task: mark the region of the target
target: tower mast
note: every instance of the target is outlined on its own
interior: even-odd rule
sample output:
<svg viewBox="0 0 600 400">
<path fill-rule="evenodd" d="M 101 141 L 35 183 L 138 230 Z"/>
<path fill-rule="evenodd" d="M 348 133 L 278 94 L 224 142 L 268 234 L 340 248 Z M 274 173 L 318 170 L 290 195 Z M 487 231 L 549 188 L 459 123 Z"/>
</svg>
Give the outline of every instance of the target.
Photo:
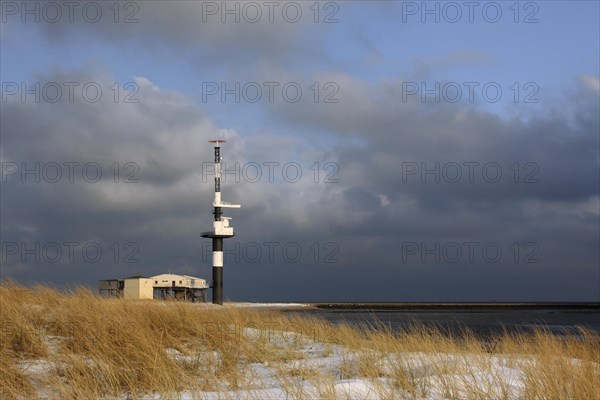
<svg viewBox="0 0 600 400">
<path fill-rule="evenodd" d="M 236 205 L 228 203 L 222 202 L 221 197 L 221 164 L 220 145 L 227 141 L 218 139 L 220 140 L 209 140 L 209 142 L 214 144 L 214 151 L 215 191 L 213 203 L 213 212 L 214 218 L 212 231 L 202 233 L 202 237 L 212 239 L 213 259 L 213 280 L 212 284 L 213 294 L 213 304 L 223 305 L 223 239 L 233 237 L 234 233 L 233 227 L 229 226 L 229 217 L 222 216 L 222 208 L 241 208 L 241 205 Z"/>
</svg>

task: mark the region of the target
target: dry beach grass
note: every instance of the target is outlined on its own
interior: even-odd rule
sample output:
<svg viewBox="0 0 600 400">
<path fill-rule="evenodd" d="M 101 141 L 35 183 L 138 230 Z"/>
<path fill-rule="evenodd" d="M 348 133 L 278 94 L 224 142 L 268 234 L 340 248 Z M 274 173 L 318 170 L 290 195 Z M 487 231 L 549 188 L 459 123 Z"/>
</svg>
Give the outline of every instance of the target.
<svg viewBox="0 0 600 400">
<path fill-rule="evenodd" d="M 0 289 L 0 399 L 51 398 L 55 399 L 132 398 L 261 398 L 280 394 L 282 398 L 362 398 L 366 393 L 352 394 L 357 382 L 368 389 L 368 395 L 378 399 L 425 398 L 476 399 L 486 398 L 561 399 L 600 399 L 600 342 L 597 335 L 586 331 L 575 337 L 558 338 L 542 330 L 532 335 L 505 334 L 486 344 L 467 332 L 454 337 L 422 327 L 409 332 L 392 332 L 384 328 L 360 330 L 345 326 L 336 327 L 323 320 L 286 314 L 273 310 L 213 306 L 176 302 L 105 299 L 84 288 L 65 293 L 43 286 L 25 288 L 12 283 L 3 283 Z"/>
</svg>

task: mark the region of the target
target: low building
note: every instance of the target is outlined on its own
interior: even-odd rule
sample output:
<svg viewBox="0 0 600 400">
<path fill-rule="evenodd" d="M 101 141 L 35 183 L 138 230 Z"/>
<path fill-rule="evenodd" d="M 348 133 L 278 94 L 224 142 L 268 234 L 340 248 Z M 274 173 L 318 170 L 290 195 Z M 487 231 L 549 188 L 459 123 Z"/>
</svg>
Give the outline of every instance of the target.
<svg viewBox="0 0 600 400">
<path fill-rule="evenodd" d="M 199 301 L 200 297 L 205 303 L 206 299 L 206 291 L 209 287 L 205 279 L 184 275 L 178 275 L 168 273 L 170 274 L 163 274 L 152 277 L 153 281 L 154 291 L 155 298 L 160 298 L 165 299 L 172 298 L 184 300 Z"/>
<path fill-rule="evenodd" d="M 121 279 L 103 280 L 99 281 L 99 290 L 101 295 L 112 297 L 118 297 L 138 299 L 174 299 L 190 301 L 201 301 L 206 302 L 206 292 L 209 287 L 205 279 L 184 275 L 171 274 L 169 273 L 151 277 L 135 276 Z"/>
<path fill-rule="evenodd" d="M 139 276 L 123 278 L 124 283 L 123 298 L 139 299 L 153 299 L 153 279 Z"/>
</svg>

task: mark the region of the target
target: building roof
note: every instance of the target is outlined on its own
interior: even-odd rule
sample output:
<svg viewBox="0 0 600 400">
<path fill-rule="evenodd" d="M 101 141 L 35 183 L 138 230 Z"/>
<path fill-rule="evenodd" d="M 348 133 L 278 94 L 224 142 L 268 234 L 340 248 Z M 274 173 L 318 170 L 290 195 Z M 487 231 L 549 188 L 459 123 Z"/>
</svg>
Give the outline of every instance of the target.
<svg viewBox="0 0 600 400">
<path fill-rule="evenodd" d="M 181 282 L 179 286 L 183 285 L 189 287 L 208 287 L 206 279 L 202 278 L 195 277 L 187 275 L 181 275 L 175 274 L 168 273 L 156 275 L 151 277 L 141 276 L 140 275 L 117 279 L 101 280 L 100 282 L 110 282 L 141 279 L 146 279 L 158 281 L 153 285 L 156 287 L 161 287 L 165 286 L 165 282 L 178 281 L 186 281 L 185 283 Z M 162 280 L 159 284 L 158 280 Z"/>
<path fill-rule="evenodd" d="M 167 276 L 172 277 L 176 280 L 177 279 L 184 279 L 182 278 L 189 279 L 200 280 L 204 280 L 206 279 L 187 275 L 182 275 L 167 273 L 165 274 L 161 274 L 153 276 L 150 278 L 155 279 L 160 277 L 162 278 Z"/>
</svg>

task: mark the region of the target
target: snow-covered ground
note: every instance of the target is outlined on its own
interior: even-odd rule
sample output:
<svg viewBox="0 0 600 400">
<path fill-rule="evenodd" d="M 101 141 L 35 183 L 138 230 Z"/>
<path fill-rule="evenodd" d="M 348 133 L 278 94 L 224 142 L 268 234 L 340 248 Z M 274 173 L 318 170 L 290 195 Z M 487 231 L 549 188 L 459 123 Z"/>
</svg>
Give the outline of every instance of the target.
<svg viewBox="0 0 600 400">
<path fill-rule="evenodd" d="M 532 356 L 506 354 L 502 355 L 487 354 L 406 352 L 381 354 L 369 349 L 353 350 L 341 345 L 319 342 L 294 332 L 280 332 L 269 332 L 269 344 L 275 348 L 289 351 L 290 356 L 278 361 L 258 362 L 240 362 L 238 366 L 240 377 L 240 387 L 233 389 L 224 383 L 219 387 L 212 387 L 209 391 L 179 392 L 178 397 L 182 399 L 258 399 L 262 400 L 319 399 L 325 398 L 366 400 L 371 399 L 415 399 L 424 400 L 473 398 L 473 394 L 489 399 L 520 399 L 527 379 L 522 368 L 535 366 L 536 361 Z M 167 348 L 167 354 L 179 362 L 187 362 L 215 367 L 221 362 L 218 351 L 209 351 L 199 354 L 184 354 L 173 348 Z M 54 366 L 48 360 L 33 360 L 19 364 L 36 385 L 43 399 L 45 387 L 39 387 L 44 377 Z M 245 328 L 244 337 L 259 337 L 266 332 L 251 328 Z M 160 393 L 144 396 L 144 400 L 162 399 Z M 56 337 L 47 337 L 47 344 L 52 350 Z"/>
<path fill-rule="evenodd" d="M 491 354 L 403 352 L 383 354 L 367 349 L 353 350 L 341 345 L 319 342 L 295 332 L 275 332 L 269 331 L 269 342 L 278 348 L 294 350 L 295 358 L 277 362 L 251 363 L 240 370 L 249 383 L 243 389 L 229 390 L 225 387 L 220 390 L 180 394 L 182 399 L 257 399 L 264 400 L 317 399 L 372 400 L 395 399 L 428 400 L 473 398 L 500 399 L 518 399 L 522 397 L 527 377 L 524 370 L 534 370 L 537 362 L 533 356 L 513 354 L 495 355 Z M 246 337 L 259 337 L 266 332 L 244 327 Z M 365 377 L 361 367 L 370 372 L 377 371 L 377 376 Z M 171 349 L 172 355 L 178 358 L 177 350 Z M 576 364 L 581 360 L 572 359 L 567 361 Z M 398 385 L 399 375 L 404 384 Z M 161 396 L 147 396 L 148 400 Z M 600 376 L 600 363 L 596 370 Z"/>
<path fill-rule="evenodd" d="M 264 400 L 315 399 L 332 398 L 349 400 L 410 399 L 453 399 L 472 398 L 473 388 L 486 395 L 481 398 L 516 399 L 521 398 L 524 376 L 518 368 L 508 366 L 512 362 L 505 357 L 490 357 L 491 369 L 486 371 L 479 366 L 474 357 L 445 354 L 407 353 L 390 355 L 380 360 L 384 371 L 392 374 L 395 364 L 402 364 L 412 373 L 415 380 L 415 387 L 410 390 L 398 388 L 390 377 L 381 377 L 368 379 L 359 377 L 345 378 L 344 373 L 352 373 L 352 364 L 360 355 L 336 346 L 330 356 L 322 356 L 314 355 L 314 349 L 306 349 L 307 358 L 292 361 L 277 365 L 261 364 L 250 364 L 245 373 L 252 375 L 252 387 L 238 390 L 225 390 L 208 392 L 182 393 L 181 399 L 257 399 Z M 304 369 L 320 376 L 307 378 L 300 376 L 281 379 L 281 368 L 290 372 Z M 449 371 L 456 367 L 456 373 L 436 375 L 437 363 L 447 364 Z M 160 395 L 146 397 L 145 399 L 159 399 Z"/>
</svg>

